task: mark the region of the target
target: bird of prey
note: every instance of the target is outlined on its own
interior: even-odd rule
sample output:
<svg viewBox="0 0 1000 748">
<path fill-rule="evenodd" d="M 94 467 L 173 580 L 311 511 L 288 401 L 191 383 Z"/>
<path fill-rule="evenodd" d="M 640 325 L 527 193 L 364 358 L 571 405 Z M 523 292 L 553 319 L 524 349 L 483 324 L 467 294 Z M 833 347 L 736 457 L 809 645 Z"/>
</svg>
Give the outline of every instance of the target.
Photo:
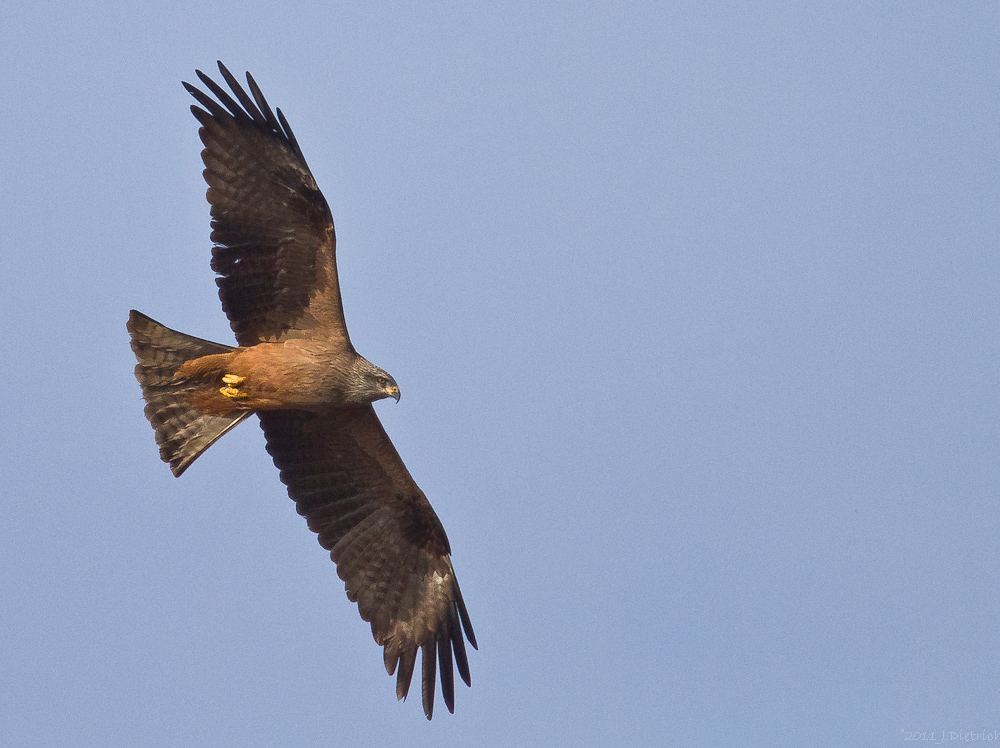
<svg viewBox="0 0 1000 748">
<path fill-rule="evenodd" d="M 422 703 L 427 720 L 433 713 L 436 663 L 440 665 L 441 689 L 448 710 L 454 712 L 453 662 L 466 685 L 472 685 L 462 631 L 475 649 L 476 640 L 450 558 L 450 544 L 437 515 L 405 467 L 371 405 L 376 400 L 400 395 L 393 377 L 358 354 L 350 341 L 343 311 L 335 259 L 335 235 L 332 214 L 280 109 L 273 112 L 249 72 L 246 77 L 251 97 L 220 61 L 219 69 L 232 94 L 199 70 L 195 72 L 211 95 L 185 82 L 184 86 L 199 104 L 190 108 L 198 121 L 212 221 L 212 263 L 222 304 L 238 343 L 236 348 L 176 332 L 132 309 L 127 326 L 138 364 L 135 370 L 162 458 L 177 477 L 214 442 L 255 412 L 260 420 L 270 454 L 298 510 L 333 559 L 348 596 L 371 627 L 389 675 L 397 671 L 396 698 L 406 698 L 419 649 L 422 653 Z"/>
</svg>

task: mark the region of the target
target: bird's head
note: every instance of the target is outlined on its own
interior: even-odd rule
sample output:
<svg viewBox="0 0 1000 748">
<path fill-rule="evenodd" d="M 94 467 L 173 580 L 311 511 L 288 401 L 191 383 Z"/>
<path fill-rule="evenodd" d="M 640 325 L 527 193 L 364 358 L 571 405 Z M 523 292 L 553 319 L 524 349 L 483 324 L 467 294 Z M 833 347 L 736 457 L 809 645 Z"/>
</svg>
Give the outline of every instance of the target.
<svg viewBox="0 0 1000 748">
<path fill-rule="evenodd" d="M 360 402 L 369 402 L 390 397 L 398 402 L 400 398 L 400 391 L 393 377 L 384 370 L 370 363 L 365 358 L 360 358 L 356 372 L 355 381 L 351 399 Z"/>
<path fill-rule="evenodd" d="M 400 398 L 400 391 L 395 381 L 388 373 L 383 370 L 379 369 L 377 374 L 373 376 L 373 383 L 375 394 L 375 399 L 380 399 L 390 397 L 398 402 Z"/>
</svg>

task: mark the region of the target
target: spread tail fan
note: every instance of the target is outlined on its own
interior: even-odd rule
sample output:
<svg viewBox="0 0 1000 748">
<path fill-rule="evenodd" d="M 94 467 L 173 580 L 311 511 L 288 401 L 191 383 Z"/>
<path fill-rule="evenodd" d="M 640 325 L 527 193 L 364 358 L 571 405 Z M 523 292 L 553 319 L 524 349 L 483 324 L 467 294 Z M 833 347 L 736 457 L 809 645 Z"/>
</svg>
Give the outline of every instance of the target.
<svg viewBox="0 0 1000 748">
<path fill-rule="evenodd" d="M 222 436 L 249 416 L 249 410 L 230 416 L 206 415 L 190 405 L 186 397 L 195 389 L 195 384 L 173 378 L 175 371 L 186 361 L 208 355 L 233 351 L 232 347 L 201 339 L 172 330 L 132 309 L 126 326 L 132 338 L 131 345 L 138 362 L 135 373 L 146 402 L 145 413 L 154 429 L 162 460 L 168 463 L 174 476 L 180 476 L 191 463 Z"/>
</svg>

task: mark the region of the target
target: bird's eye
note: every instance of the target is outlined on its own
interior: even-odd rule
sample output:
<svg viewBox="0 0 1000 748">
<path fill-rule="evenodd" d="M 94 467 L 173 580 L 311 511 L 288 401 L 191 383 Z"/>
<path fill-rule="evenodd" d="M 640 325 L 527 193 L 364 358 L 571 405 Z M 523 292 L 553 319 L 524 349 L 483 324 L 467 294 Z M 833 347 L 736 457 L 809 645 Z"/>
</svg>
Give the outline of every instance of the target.
<svg viewBox="0 0 1000 748">
<path fill-rule="evenodd" d="M 376 377 L 377 384 L 381 387 L 382 387 L 386 386 L 388 382 L 386 378 L 381 376 Z"/>
</svg>

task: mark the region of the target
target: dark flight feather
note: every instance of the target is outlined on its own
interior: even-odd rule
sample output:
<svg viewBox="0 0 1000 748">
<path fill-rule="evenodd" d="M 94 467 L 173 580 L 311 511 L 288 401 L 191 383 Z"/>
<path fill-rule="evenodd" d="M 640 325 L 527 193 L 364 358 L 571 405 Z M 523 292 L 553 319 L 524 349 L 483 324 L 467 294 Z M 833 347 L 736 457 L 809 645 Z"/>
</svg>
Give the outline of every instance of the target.
<svg viewBox="0 0 1000 748">
<path fill-rule="evenodd" d="M 357 603 L 362 617 L 371 624 L 374 640 L 384 647 L 386 669 L 390 675 L 397 669 L 397 697 L 407 696 L 418 649 L 422 650 L 422 692 L 425 715 L 432 717 L 436 653 L 441 652 L 442 693 L 449 711 L 454 711 L 453 652 L 462 680 L 472 685 L 462 630 L 475 648 L 477 644 L 449 557 L 450 545 L 440 521 L 404 466 L 370 405 L 339 409 L 327 415 L 285 411 L 259 413 L 267 447 L 298 510 L 335 561 L 349 598 Z"/>
<path fill-rule="evenodd" d="M 323 325 L 326 337 L 351 349 L 342 308 L 335 259 L 335 231 L 330 209 L 315 181 L 285 120 L 279 121 L 248 74 L 253 100 L 220 62 L 220 70 L 236 96 L 236 100 L 204 73 L 197 71 L 200 80 L 219 101 L 186 82 L 184 86 L 200 105 L 191 110 L 202 126 L 199 132 L 205 147 L 202 153 L 212 217 L 213 269 L 221 276 L 217 281 L 224 310 L 240 345 L 253 345 L 265 340 L 276 340 L 292 331 Z"/>
</svg>

